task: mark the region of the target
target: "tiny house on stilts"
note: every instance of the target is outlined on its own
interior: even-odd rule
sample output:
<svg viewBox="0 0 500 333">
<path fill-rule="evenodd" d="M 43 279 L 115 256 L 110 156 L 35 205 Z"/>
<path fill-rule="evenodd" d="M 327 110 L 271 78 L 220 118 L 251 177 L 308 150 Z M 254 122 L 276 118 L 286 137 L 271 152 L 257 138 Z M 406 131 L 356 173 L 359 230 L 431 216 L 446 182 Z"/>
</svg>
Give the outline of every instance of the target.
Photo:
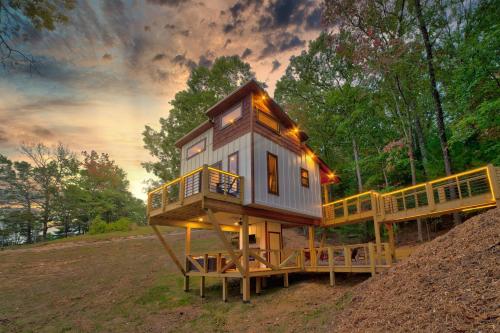
<svg viewBox="0 0 500 333">
<path fill-rule="evenodd" d="M 500 169 L 491 166 L 387 194 L 368 192 L 332 202 L 328 197 L 327 185 L 338 182 L 338 178 L 306 143 L 308 137 L 281 108 L 253 79 L 207 110 L 207 120 L 175 143 L 181 152 L 181 176 L 148 193 L 148 220 L 162 244 L 184 277 L 184 290 L 189 290 L 189 277 L 200 276 L 200 295 L 205 296 L 205 277 L 220 278 L 222 283 L 222 299 L 227 300 L 228 278 L 241 278 L 243 301 L 250 301 L 250 280 L 255 279 L 256 293 L 260 293 L 263 278 L 275 275 L 283 276 L 283 284 L 287 288 L 289 274 L 297 272 L 329 272 L 331 286 L 335 281 L 335 272 L 368 272 L 374 274 L 390 266 L 395 258 L 395 250 L 392 224 L 421 216 L 432 215 L 495 205 L 500 201 L 499 181 Z M 314 245 L 314 228 L 323 226 L 329 227 L 362 222 L 373 219 L 375 226 L 376 244 L 371 243 L 341 246 Z M 224 248 L 210 253 L 193 254 L 191 250 L 191 233 L 193 229 L 213 229 Z M 156 226 L 172 226 L 186 229 L 185 252 L 182 258 L 177 257 Z M 283 249 L 283 228 L 305 226 L 309 232 L 308 248 Z M 383 224 L 388 229 L 389 243 L 381 243 L 380 228 Z M 227 237 L 236 234 L 235 242 Z"/>
</svg>

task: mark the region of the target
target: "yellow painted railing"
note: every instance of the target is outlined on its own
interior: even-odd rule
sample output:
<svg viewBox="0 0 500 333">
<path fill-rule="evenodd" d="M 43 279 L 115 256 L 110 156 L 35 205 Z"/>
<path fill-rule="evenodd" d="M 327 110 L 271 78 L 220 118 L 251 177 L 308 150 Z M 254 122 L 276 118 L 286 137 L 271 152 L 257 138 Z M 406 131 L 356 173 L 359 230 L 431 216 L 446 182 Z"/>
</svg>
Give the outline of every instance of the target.
<svg viewBox="0 0 500 333">
<path fill-rule="evenodd" d="M 196 169 L 153 190 L 148 193 L 148 214 L 164 211 L 170 207 L 181 206 L 184 202 L 199 196 L 204 196 L 237 203 L 241 203 L 243 195 L 243 177 L 235 174 L 204 165 L 204 166 Z"/>
<path fill-rule="evenodd" d="M 360 222 L 372 219 L 380 221 L 392 221 L 407 220 L 422 217 L 442 214 L 455 211 L 468 210 L 478 207 L 488 207 L 500 202 L 500 169 L 490 165 L 484 167 L 464 172 L 386 193 L 380 193 L 373 191 L 366 192 L 331 202 L 323 205 L 323 225 L 339 225 Z"/>
</svg>

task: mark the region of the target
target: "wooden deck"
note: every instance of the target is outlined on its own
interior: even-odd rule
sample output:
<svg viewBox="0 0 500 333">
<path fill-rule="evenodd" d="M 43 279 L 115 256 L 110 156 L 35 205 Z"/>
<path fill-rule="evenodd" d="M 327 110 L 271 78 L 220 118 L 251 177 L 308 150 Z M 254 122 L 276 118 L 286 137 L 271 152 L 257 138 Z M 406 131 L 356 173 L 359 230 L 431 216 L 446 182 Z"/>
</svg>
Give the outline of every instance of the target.
<svg viewBox="0 0 500 333">
<path fill-rule="evenodd" d="M 338 226 L 372 220 L 382 223 L 395 223 L 419 218 L 437 216 L 450 213 L 497 206 L 500 202 L 500 168 L 489 165 L 488 166 L 423 183 L 387 193 L 382 193 L 371 191 L 334 201 L 323 205 L 323 217 L 322 226 Z"/>
<path fill-rule="evenodd" d="M 203 226 L 199 218 L 207 213 L 205 209 L 210 208 L 210 202 L 217 202 L 227 204 L 228 206 L 235 205 L 241 206 L 243 199 L 243 192 L 244 180 L 241 176 L 213 168 L 206 165 L 191 172 L 161 186 L 148 193 L 148 207 L 147 207 L 149 222 L 152 225 L 179 225 L 183 223 L 194 222 L 198 222 L 202 228 Z"/>
</svg>

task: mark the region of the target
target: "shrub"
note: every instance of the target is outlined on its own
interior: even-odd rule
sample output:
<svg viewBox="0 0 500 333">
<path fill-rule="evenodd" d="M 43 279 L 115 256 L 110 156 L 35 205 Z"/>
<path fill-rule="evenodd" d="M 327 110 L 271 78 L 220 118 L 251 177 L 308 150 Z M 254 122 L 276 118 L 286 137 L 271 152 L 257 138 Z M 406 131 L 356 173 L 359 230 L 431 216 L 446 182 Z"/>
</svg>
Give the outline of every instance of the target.
<svg viewBox="0 0 500 333">
<path fill-rule="evenodd" d="M 89 229 L 89 234 L 96 234 L 105 233 L 107 228 L 107 225 L 105 221 L 103 220 L 102 220 L 99 216 L 94 219 L 91 222 Z"/>
<path fill-rule="evenodd" d="M 120 218 L 116 221 L 109 223 L 107 223 L 99 217 L 97 217 L 91 222 L 89 230 L 89 234 L 96 234 L 112 232 L 119 231 L 127 231 L 132 230 L 134 224 L 129 218 L 125 217 Z"/>
</svg>

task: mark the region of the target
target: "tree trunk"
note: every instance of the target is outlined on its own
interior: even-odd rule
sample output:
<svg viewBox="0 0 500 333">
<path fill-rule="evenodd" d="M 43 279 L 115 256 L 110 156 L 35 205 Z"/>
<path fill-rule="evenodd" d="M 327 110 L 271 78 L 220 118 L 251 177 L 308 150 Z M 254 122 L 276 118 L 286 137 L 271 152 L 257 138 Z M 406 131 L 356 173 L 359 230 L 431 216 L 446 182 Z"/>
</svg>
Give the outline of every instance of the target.
<svg viewBox="0 0 500 333">
<path fill-rule="evenodd" d="M 427 166 L 428 168 L 428 158 L 427 151 L 425 146 L 425 142 L 423 132 L 419 115 L 416 115 L 415 120 L 415 130 L 418 146 L 422 159 L 423 169 L 426 176 L 428 173 Z"/>
<path fill-rule="evenodd" d="M 354 158 L 355 162 L 355 166 L 356 174 L 358 185 L 358 193 L 362 193 L 363 191 L 363 185 L 362 181 L 360 168 L 359 161 L 359 153 L 357 144 L 355 139 L 354 137 L 352 138 L 353 150 Z"/>
<path fill-rule="evenodd" d="M 31 200 L 28 195 L 27 200 L 27 209 L 28 213 L 27 220 L 27 243 L 29 244 L 33 243 L 32 234 L 32 217 L 31 204 Z"/>
<path fill-rule="evenodd" d="M 433 53 L 428 31 L 423 16 L 420 0 L 414 0 L 415 6 L 415 10 L 420 30 L 424 43 L 426 54 L 430 86 L 435 106 L 435 112 L 438 132 L 444 163 L 445 171 L 447 176 L 452 175 L 452 166 L 445 128 L 444 115 L 440 98 L 439 92 L 437 88 L 434 65 L 433 64 Z"/>
</svg>

